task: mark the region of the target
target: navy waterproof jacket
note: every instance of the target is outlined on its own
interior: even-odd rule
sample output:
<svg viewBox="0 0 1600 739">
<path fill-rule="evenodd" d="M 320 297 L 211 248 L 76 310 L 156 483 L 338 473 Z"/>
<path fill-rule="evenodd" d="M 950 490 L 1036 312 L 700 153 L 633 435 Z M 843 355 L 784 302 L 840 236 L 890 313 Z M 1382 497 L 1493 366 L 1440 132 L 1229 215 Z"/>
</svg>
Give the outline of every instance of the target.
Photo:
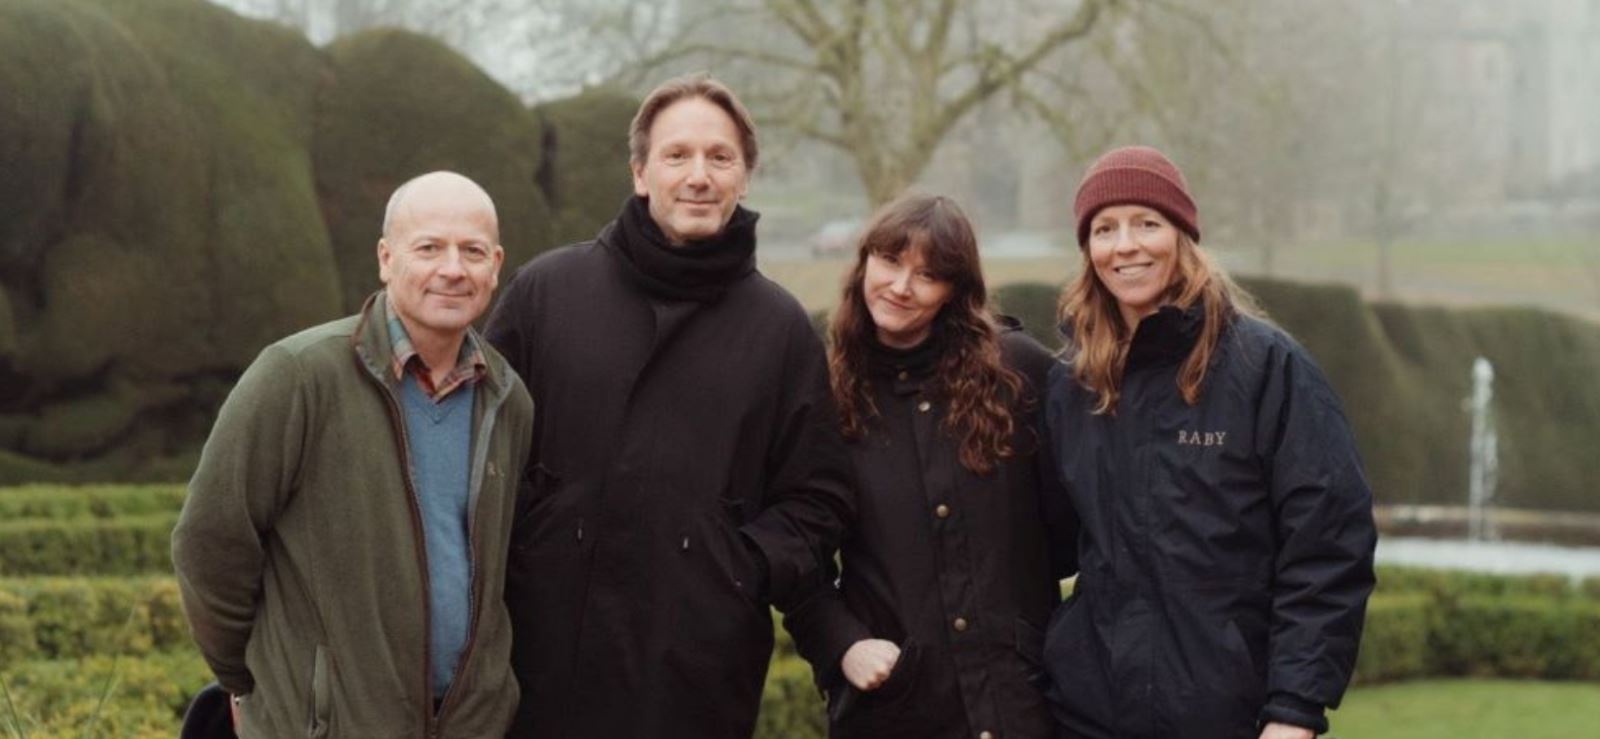
<svg viewBox="0 0 1600 739">
<path fill-rule="evenodd" d="M 1045 416 L 1060 474 L 1081 519 L 1080 572 L 1073 596 L 1055 611 L 1047 631 L 1045 655 L 1052 709 L 1073 736 L 1255 739 L 1261 721 L 1280 721 L 1322 730 L 1324 708 L 1337 706 L 1351 676 L 1369 594 L 1374 586 L 1373 555 L 1376 538 L 1369 491 L 1347 421 L 1323 374 L 1301 347 L 1280 330 L 1256 318 L 1237 316 L 1221 336 L 1197 405 L 1186 404 L 1175 379 L 1203 324 L 1199 310 L 1167 307 L 1141 321 L 1132 340 L 1115 413 L 1093 414 L 1097 398 L 1060 366 L 1053 372 Z"/>
</svg>

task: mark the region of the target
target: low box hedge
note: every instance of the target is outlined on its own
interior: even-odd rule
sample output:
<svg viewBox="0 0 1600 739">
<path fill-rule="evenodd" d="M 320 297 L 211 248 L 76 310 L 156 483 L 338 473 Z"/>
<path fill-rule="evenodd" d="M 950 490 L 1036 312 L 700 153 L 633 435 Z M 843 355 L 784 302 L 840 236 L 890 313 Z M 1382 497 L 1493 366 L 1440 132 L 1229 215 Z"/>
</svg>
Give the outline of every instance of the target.
<svg viewBox="0 0 1600 739">
<path fill-rule="evenodd" d="M 1561 600 L 1527 597 L 1467 596 L 1452 604 L 1443 604 L 1429 639 L 1436 674 L 1525 678 L 1600 680 L 1600 604 L 1582 600 Z"/>
<path fill-rule="evenodd" d="M 184 648 L 191 644 L 186 621 L 182 613 L 176 582 L 173 577 L 115 578 L 49 578 L 0 579 L 0 668 L 29 660 L 80 658 L 98 655 L 140 655 Z"/>
<path fill-rule="evenodd" d="M 1393 595 L 1377 595 L 1369 601 L 1353 682 L 1361 683 L 1395 681 L 1428 675 L 1432 665 L 1429 652 L 1429 636 L 1435 611 L 1435 602 L 1429 595 L 1421 593 L 1405 593 Z"/>
<path fill-rule="evenodd" d="M 19 521 L 0 521 L 0 577 L 35 575 L 133 575 L 171 572 L 170 537 L 178 513 L 170 512 L 102 519 L 26 519 Z"/>
<path fill-rule="evenodd" d="M 29 737 L 44 739 L 59 737 L 115 737 L 133 739 L 168 739 L 177 735 L 183 712 L 192 696 L 213 678 L 200 656 L 191 650 L 135 658 L 103 656 L 66 660 L 34 661 L 16 665 L 4 672 L 5 687 L 16 714 L 0 701 L 0 732 L 9 737 L 14 717 Z M 102 695 L 108 696 L 102 707 Z"/>
<path fill-rule="evenodd" d="M 178 485 L 100 485 L 80 486 L 39 484 L 5 488 L 0 488 L 0 521 L 18 521 L 24 519 L 55 519 L 112 518 L 176 512 L 181 508 L 186 494 L 185 486 Z"/>
<path fill-rule="evenodd" d="M 1377 568 L 1377 592 L 1381 594 L 1422 593 L 1441 599 L 1450 600 L 1468 596 L 1532 596 L 1562 599 L 1573 597 L 1592 597 L 1600 594 L 1600 588 L 1580 588 L 1568 576 L 1555 574 L 1510 575 L 1413 567 L 1383 566 Z"/>
</svg>

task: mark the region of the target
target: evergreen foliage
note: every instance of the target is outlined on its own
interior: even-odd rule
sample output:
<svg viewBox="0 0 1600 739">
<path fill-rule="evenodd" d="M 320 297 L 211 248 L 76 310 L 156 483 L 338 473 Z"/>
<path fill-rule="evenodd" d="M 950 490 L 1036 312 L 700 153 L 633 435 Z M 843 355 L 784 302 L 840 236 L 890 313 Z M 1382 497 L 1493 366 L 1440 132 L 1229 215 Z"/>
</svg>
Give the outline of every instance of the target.
<svg viewBox="0 0 1600 739">
<path fill-rule="evenodd" d="M 1593 439 L 1600 439 L 1600 387 L 1590 379 L 1600 368 L 1600 327 L 1578 319 L 1529 308 L 1451 308 L 1363 302 L 1354 288 L 1261 280 L 1241 280 L 1273 320 L 1309 350 L 1338 393 L 1353 429 L 1376 500 L 1382 504 L 1413 503 L 1465 505 L 1471 417 L 1463 408 L 1472 391 L 1470 372 L 1475 357 L 1486 357 L 1495 368 L 1493 414 L 1498 434 L 1498 483 L 1495 503 L 1506 507 L 1600 512 L 1600 500 L 1588 487 L 1600 476 L 1600 457 L 1587 449 Z M 1055 329 L 1056 286 L 1021 283 L 997 289 L 995 299 L 1001 311 L 1021 318 L 1030 334 L 1054 349 L 1061 344 Z"/>
<path fill-rule="evenodd" d="M 592 239 L 603 225 L 616 216 L 622 204 L 632 193 L 627 136 L 631 120 L 640 102 L 627 95 L 602 90 L 542 105 L 534 110 L 544 124 L 544 183 L 553 211 L 552 246 Z"/>
<path fill-rule="evenodd" d="M 457 53 L 426 37 L 396 30 L 370 30 L 318 50 L 297 32 L 273 23 L 249 20 L 203 0 L 5 0 L 0 3 L 0 91 L 0 213 L 0 383 L 0 483 L 185 478 L 226 390 L 264 345 L 295 331 L 352 312 L 377 285 L 375 248 L 388 195 L 402 182 L 427 170 L 451 169 L 478 180 L 497 202 L 508 273 L 565 234 L 592 234 L 629 192 L 625 137 L 634 102 L 612 93 L 548 104 L 536 113 Z M 560 198 L 565 210 L 554 215 L 546 198 Z M 545 163 L 547 147 L 566 163 Z"/>
<path fill-rule="evenodd" d="M 328 65 L 318 92 L 313 154 L 317 191 L 338 264 L 344 313 L 354 313 L 369 294 L 379 286 L 375 252 L 387 200 L 396 187 L 415 176 L 438 169 L 454 170 L 478 182 L 496 202 L 508 271 L 548 246 L 551 215 L 536 178 L 541 158 L 541 126 L 537 117 L 509 92 L 460 55 L 435 40 L 402 30 L 379 29 L 336 40 L 326 51 Z"/>
</svg>

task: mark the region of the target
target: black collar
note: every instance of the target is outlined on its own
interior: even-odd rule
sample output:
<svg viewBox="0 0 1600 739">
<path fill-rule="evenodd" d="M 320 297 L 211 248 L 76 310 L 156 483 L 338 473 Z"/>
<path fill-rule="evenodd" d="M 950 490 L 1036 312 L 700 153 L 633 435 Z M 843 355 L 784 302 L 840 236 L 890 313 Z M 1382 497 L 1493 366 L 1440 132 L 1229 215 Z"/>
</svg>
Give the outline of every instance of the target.
<svg viewBox="0 0 1600 739">
<path fill-rule="evenodd" d="M 1199 302 L 1185 310 L 1171 305 L 1164 306 L 1140 321 L 1132 339 L 1124 370 L 1130 370 L 1147 365 L 1158 366 L 1179 362 L 1186 358 L 1197 342 L 1204 325 L 1204 310 Z"/>
<path fill-rule="evenodd" d="M 760 214 L 739 206 L 721 232 L 711 238 L 675 246 L 670 244 L 648 211 L 648 200 L 633 195 L 628 199 L 616 220 L 600 236 L 601 243 L 614 251 L 632 280 L 646 294 L 660 299 L 708 303 L 717 301 L 735 281 L 755 271 L 755 227 Z"/>
</svg>

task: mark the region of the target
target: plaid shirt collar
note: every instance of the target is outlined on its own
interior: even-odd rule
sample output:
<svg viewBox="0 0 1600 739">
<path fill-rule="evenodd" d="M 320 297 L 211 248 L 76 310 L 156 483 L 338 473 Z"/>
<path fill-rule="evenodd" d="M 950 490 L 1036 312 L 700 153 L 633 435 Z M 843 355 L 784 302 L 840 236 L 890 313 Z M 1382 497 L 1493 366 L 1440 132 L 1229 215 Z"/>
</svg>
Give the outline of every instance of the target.
<svg viewBox="0 0 1600 739">
<path fill-rule="evenodd" d="M 408 368 L 423 391 L 433 402 L 438 403 L 459 387 L 477 382 L 487 373 L 487 363 L 473 331 L 468 330 L 464 337 L 456 365 L 436 387 L 433 381 L 430 370 L 415 349 L 403 324 L 386 296 L 384 303 L 384 310 L 392 346 L 392 369 L 397 380 L 403 380 Z"/>
</svg>

